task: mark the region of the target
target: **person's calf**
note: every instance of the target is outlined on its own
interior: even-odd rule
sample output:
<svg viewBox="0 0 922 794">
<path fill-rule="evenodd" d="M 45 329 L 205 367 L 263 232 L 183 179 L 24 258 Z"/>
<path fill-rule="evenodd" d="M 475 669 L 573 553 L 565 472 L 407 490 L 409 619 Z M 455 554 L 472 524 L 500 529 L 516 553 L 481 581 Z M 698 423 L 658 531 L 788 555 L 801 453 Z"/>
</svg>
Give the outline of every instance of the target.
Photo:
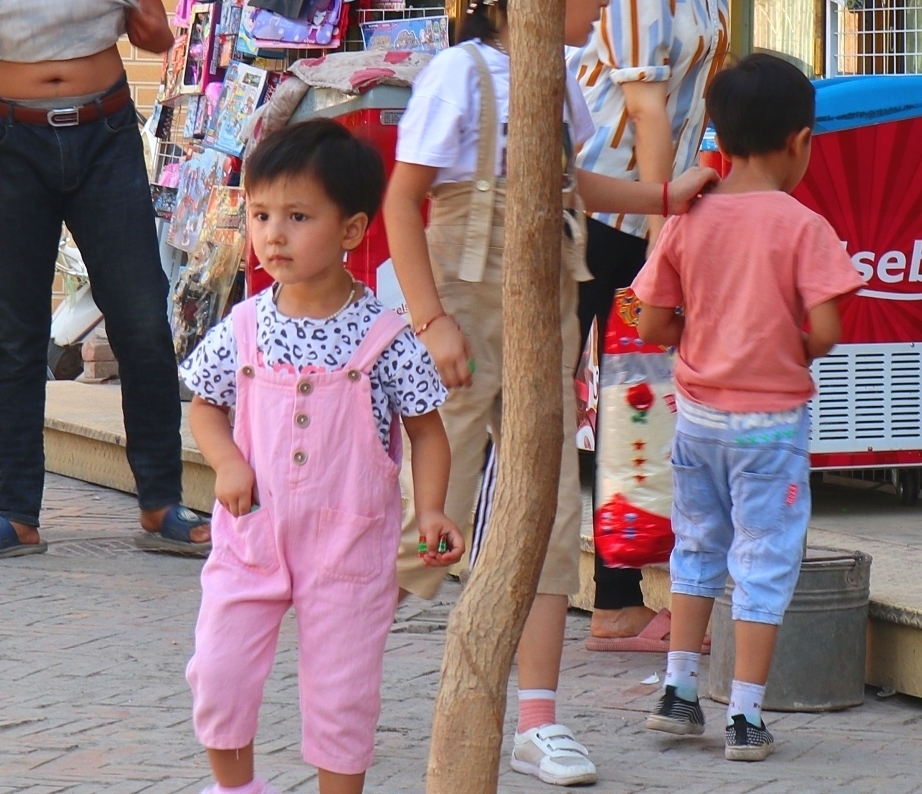
<svg viewBox="0 0 922 794">
<path fill-rule="evenodd" d="M 365 773 L 349 775 L 336 773 L 326 770 L 318 770 L 319 784 L 319 790 L 320 794 L 362 794 L 364 787 L 365 777 Z"/>
<path fill-rule="evenodd" d="M 212 794 L 224 794 L 228 789 L 236 794 L 263 794 L 259 788 L 252 792 L 246 789 L 257 780 L 254 773 L 254 754 L 252 742 L 246 746 L 231 750 L 207 748 L 207 754 L 218 788 Z"/>
</svg>

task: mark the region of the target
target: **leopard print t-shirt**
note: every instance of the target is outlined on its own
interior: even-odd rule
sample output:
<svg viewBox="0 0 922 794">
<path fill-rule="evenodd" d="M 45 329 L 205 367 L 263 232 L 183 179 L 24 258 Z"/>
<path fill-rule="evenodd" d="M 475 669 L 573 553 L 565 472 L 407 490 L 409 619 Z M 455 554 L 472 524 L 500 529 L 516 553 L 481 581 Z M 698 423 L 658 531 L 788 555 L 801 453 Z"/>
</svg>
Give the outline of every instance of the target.
<svg viewBox="0 0 922 794">
<path fill-rule="evenodd" d="M 279 313 L 271 289 L 261 293 L 256 300 L 257 331 L 256 343 L 263 365 L 278 369 L 329 371 L 345 367 L 373 323 L 385 308 L 366 287 L 363 294 L 336 317 L 325 322 L 308 318 L 291 318 Z M 437 409 L 447 399 L 447 392 L 428 353 L 409 328 L 404 328 L 381 355 L 370 373 L 373 413 L 382 443 L 389 448 L 392 413 L 410 417 L 423 415 Z M 210 331 L 180 367 L 180 377 L 197 396 L 215 405 L 230 407 L 235 406 L 238 353 L 231 319 L 229 315 Z"/>
</svg>

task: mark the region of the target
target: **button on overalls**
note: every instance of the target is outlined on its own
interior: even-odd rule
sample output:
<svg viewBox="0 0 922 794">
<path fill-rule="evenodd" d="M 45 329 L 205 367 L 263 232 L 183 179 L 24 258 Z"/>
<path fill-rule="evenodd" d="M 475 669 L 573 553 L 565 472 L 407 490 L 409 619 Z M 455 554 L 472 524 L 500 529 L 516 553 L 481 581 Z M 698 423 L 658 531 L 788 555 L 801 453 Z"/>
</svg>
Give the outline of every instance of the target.
<svg viewBox="0 0 922 794">
<path fill-rule="evenodd" d="M 473 181 L 438 185 L 432 190 L 427 239 L 439 296 L 445 311 L 453 316 L 470 344 L 477 368 L 470 388 L 453 390 L 439 411 L 450 442 L 452 463 L 444 513 L 464 531 L 470 549 L 470 524 L 483 463 L 488 425 L 492 431 L 498 454 L 501 448 L 502 372 L 502 268 L 506 198 L 506 180 L 496 176 L 497 119 L 495 93 L 489 68 L 476 46 L 464 44 L 478 68 L 481 97 L 477 170 Z M 565 441 L 561 453 L 561 470 L 556 517 L 538 587 L 539 594 L 568 595 L 579 591 L 579 563 L 582 508 L 576 438 L 575 368 L 579 353 L 579 323 L 576 311 L 578 282 L 592 279 L 585 263 L 585 213 L 575 187 L 575 173 L 569 172 L 563 192 L 565 212 L 563 220 L 561 290 L 562 387 Z M 405 465 L 400 481 L 409 503 L 405 514 L 398 570 L 400 586 L 421 597 L 433 598 L 445 575 L 445 569 L 424 567 L 417 555 L 418 528 L 413 510 L 413 491 L 410 467 Z"/>
<path fill-rule="evenodd" d="M 202 572 L 203 598 L 195 636 L 196 649 L 186 674 L 193 691 L 195 735 L 207 748 L 224 749 L 243 748 L 254 739 L 264 683 L 273 664 L 281 618 L 294 605 L 299 637 L 299 671 L 303 732 L 302 755 L 309 764 L 340 774 L 359 774 L 371 765 L 380 698 L 384 649 L 397 604 L 395 565 L 401 522 L 401 498 L 398 482 L 401 454 L 399 417 L 392 418 L 390 453 L 382 445 L 372 410 L 369 372 L 406 323 L 391 311 L 376 320 L 344 369 L 299 375 L 263 367 L 257 362 L 255 300 L 251 299 L 234 308 L 232 320 L 238 350 L 237 397 L 234 440 L 255 472 L 259 508 L 237 519 L 216 503 L 212 522 L 213 550 Z"/>
</svg>

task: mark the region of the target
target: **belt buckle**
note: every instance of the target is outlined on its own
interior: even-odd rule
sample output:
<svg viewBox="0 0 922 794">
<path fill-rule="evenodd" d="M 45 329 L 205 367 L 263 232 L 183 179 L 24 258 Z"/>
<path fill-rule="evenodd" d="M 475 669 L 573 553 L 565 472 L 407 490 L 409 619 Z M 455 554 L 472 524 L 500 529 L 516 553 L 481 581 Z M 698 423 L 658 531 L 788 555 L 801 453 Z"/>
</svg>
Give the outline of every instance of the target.
<svg viewBox="0 0 922 794">
<path fill-rule="evenodd" d="M 70 127 L 79 125 L 79 109 L 75 107 L 48 110 L 47 119 L 49 125 L 53 127 Z"/>
</svg>

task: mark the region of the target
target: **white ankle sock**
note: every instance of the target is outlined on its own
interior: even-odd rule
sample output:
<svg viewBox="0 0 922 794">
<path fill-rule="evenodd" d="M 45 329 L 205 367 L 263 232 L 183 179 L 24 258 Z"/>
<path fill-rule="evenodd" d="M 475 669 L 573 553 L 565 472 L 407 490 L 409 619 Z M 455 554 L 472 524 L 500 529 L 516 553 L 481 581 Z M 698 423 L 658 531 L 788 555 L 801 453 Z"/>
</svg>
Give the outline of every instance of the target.
<svg viewBox="0 0 922 794">
<path fill-rule="evenodd" d="M 762 725 L 761 712 L 766 686 L 740 681 L 733 679 L 731 689 L 730 700 L 727 713 L 727 725 L 732 725 L 732 717 L 738 714 L 743 714 L 748 722 L 756 727 Z"/>
<path fill-rule="evenodd" d="M 677 697 L 687 701 L 695 701 L 698 696 L 698 672 L 701 653 L 677 651 L 668 653 L 667 660 L 667 670 L 664 685 L 675 687 Z"/>
<path fill-rule="evenodd" d="M 266 783 L 257 777 L 254 777 L 254 779 L 243 786 L 230 788 L 221 786 L 220 784 L 216 784 L 213 789 L 214 794 L 263 794 L 266 790 Z"/>
</svg>

